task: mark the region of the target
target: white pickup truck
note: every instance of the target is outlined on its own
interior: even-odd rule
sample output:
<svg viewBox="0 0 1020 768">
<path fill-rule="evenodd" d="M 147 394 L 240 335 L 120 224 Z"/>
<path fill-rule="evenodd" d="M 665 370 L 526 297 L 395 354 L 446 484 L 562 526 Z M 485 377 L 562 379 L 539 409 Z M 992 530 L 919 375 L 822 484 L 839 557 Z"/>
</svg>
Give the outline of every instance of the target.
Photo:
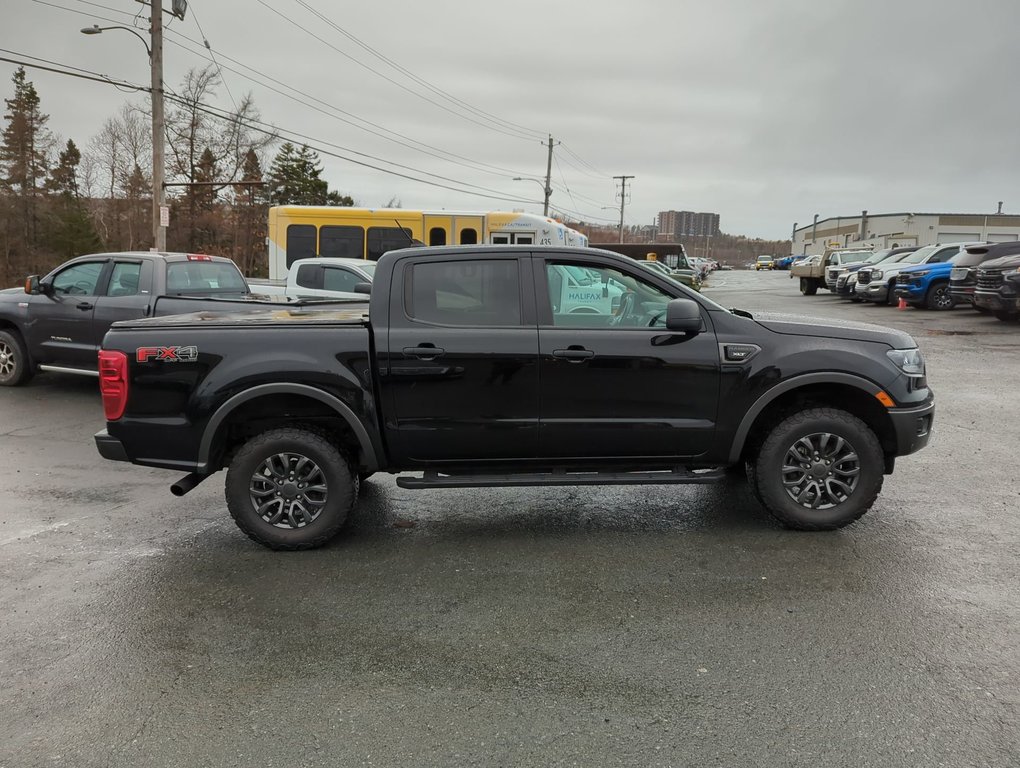
<svg viewBox="0 0 1020 768">
<path fill-rule="evenodd" d="M 359 284 L 371 284 L 377 262 L 359 259 L 319 257 L 297 260 L 290 266 L 286 281 L 259 279 L 250 279 L 249 284 L 253 292 L 269 295 L 284 295 L 294 298 L 331 298 L 367 300 L 366 292 L 356 290 Z"/>
</svg>

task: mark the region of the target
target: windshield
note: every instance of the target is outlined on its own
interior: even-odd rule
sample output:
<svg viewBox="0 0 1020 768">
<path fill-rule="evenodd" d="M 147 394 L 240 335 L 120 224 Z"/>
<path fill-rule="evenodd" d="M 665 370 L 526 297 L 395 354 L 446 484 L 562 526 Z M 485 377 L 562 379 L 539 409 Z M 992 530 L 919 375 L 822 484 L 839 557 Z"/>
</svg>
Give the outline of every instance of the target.
<svg viewBox="0 0 1020 768">
<path fill-rule="evenodd" d="M 875 252 L 868 258 L 864 261 L 864 265 L 871 265 L 876 264 L 890 257 L 892 249 L 884 249 Z"/>
<path fill-rule="evenodd" d="M 759 262 L 770 262 L 773 260 L 772 257 L 766 256 L 760 256 L 758 259 Z"/>
<path fill-rule="evenodd" d="M 194 261 L 171 262 L 167 264 L 167 294 L 225 294 L 248 293 L 248 286 L 235 265 L 229 262 Z"/>
<path fill-rule="evenodd" d="M 912 253 L 908 254 L 906 258 L 902 260 L 902 263 L 909 264 L 915 264 L 922 263 L 929 256 L 933 253 L 938 246 L 925 246 Z"/>
</svg>

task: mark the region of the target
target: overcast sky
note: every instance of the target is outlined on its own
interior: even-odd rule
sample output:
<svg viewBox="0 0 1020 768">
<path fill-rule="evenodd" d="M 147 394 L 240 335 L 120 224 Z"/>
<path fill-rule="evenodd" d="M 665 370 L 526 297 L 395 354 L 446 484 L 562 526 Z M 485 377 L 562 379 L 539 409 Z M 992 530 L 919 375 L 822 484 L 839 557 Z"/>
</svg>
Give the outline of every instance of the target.
<svg viewBox="0 0 1020 768">
<path fill-rule="evenodd" d="M 563 142 L 555 151 L 552 204 L 582 214 L 586 220 L 615 219 L 618 204 L 616 175 L 630 174 L 627 224 L 650 224 L 659 210 L 717 211 L 724 232 L 771 238 L 788 237 L 793 223 L 862 211 L 993 212 L 1001 199 L 1007 212 L 1020 212 L 1020 108 L 1017 49 L 1019 0 L 701 0 L 637 0 L 608 4 L 563 0 L 496 3 L 449 0 L 353 3 L 319 0 L 190 0 L 186 19 L 171 23 L 165 50 L 165 81 L 171 86 L 209 59 L 175 32 L 198 41 L 205 37 L 225 68 L 214 105 L 223 107 L 250 90 L 266 122 L 314 138 L 308 143 L 346 155 L 353 150 L 408 167 L 394 170 L 421 178 L 446 177 L 453 192 L 324 156 L 325 179 L 364 206 L 379 206 L 395 196 L 408 208 L 541 210 L 541 184 L 511 180 L 514 175 L 545 176 L 545 134 Z M 147 85 L 149 68 L 141 44 L 124 31 L 82 36 L 81 26 L 131 23 L 143 6 L 130 0 L 3 0 L 0 56 L 31 55 Z M 29 69 L 54 132 L 84 146 L 101 126 L 131 96 L 109 86 Z M 338 109 L 400 135 L 402 146 L 286 98 L 248 79 L 268 76 L 310 95 L 324 112 Z M 358 41 L 473 110 L 468 112 L 358 45 Z M 0 62 L 0 93 L 9 98 L 14 65 Z M 504 201 L 471 195 L 468 184 L 486 188 Z M 317 10 L 348 37 L 302 5 Z"/>
</svg>

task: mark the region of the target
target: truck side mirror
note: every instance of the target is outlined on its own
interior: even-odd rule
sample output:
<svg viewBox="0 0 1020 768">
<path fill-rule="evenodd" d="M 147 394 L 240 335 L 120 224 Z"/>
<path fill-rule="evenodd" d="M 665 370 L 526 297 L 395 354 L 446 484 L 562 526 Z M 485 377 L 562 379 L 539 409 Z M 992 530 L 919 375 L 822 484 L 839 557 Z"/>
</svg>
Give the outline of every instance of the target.
<svg viewBox="0 0 1020 768">
<path fill-rule="evenodd" d="M 32 295 L 43 295 L 52 296 L 53 292 L 52 280 L 41 278 L 37 275 L 33 275 L 26 278 L 25 285 L 25 293 Z"/>
<path fill-rule="evenodd" d="M 369 295 L 371 294 L 372 286 L 371 282 L 358 282 L 354 287 L 354 293 Z"/>
<path fill-rule="evenodd" d="M 700 333 L 702 326 L 702 319 L 700 307 L 696 301 L 683 298 L 676 298 L 668 302 L 666 309 L 666 330 L 695 334 Z"/>
</svg>

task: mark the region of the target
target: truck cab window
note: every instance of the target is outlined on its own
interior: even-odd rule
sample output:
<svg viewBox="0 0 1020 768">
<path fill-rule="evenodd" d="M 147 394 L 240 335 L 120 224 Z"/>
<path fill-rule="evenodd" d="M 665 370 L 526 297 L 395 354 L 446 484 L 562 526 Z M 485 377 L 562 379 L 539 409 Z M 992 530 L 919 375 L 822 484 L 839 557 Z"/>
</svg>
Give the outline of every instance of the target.
<svg viewBox="0 0 1020 768">
<path fill-rule="evenodd" d="M 98 282 L 106 262 L 88 262 L 74 265 L 58 273 L 53 280 L 53 290 L 56 295 L 95 295 Z"/>
<path fill-rule="evenodd" d="M 553 326 L 593 328 L 626 327 L 665 327 L 665 306 L 673 297 L 642 279 L 615 269 L 594 264 L 584 265 L 571 262 L 548 262 L 546 268 L 549 302 Z"/>
<path fill-rule="evenodd" d="M 366 281 L 354 273 L 344 268 L 326 267 L 323 274 L 323 288 L 326 290 L 344 292 L 354 292 L 354 288 L 359 283 Z"/>
<path fill-rule="evenodd" d="M 295 280 L 296 279 L 297 286 L 310 289 L 318 289 L 322 287 L 321 282 L 321 266 L 317 264 L 304 264 L 299 267 Z"/>
<path fill-rule="evenodd" d="M 519 268 L 516 260 L 499 260 L 436 262 L 417 263 L 413 266 L 410 281 L 405 292 L 405 308 L 408 316 L 414 320 L 443 325 L 474 326 L 519 326 L 521 322 L 521 306 Z"/>
<path fill-rule="evenodd" d="M 122 296 L 133 296 L 139 293 L 141 262 L 117 262 L 114 266 L 107 292 L 109 297 Z"/>
</svg>

